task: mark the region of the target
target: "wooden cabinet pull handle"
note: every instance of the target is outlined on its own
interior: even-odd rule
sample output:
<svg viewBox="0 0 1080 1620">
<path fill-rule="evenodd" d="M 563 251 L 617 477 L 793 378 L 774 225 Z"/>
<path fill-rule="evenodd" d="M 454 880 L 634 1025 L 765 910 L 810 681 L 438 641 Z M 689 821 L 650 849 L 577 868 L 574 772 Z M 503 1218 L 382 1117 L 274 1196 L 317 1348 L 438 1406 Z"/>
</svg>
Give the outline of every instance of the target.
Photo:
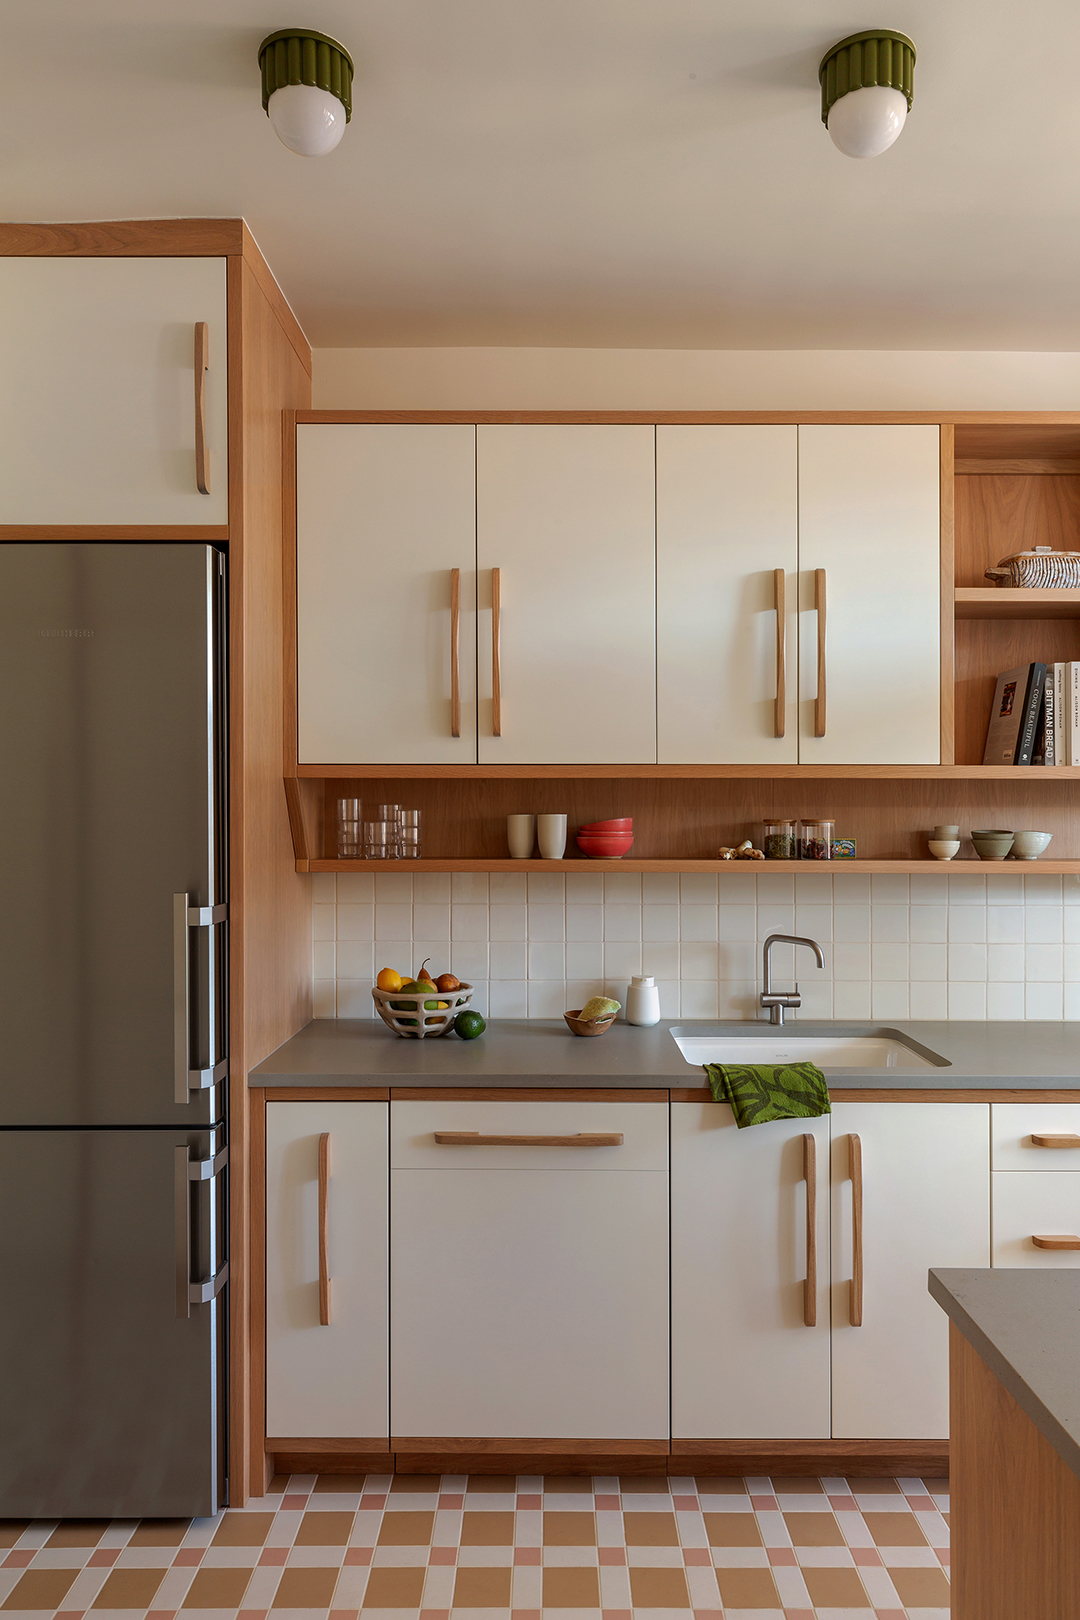
<svg viewBox="0 0 1080 1620">
<path fill-rule="evenodd" d="M 1033 1133 L 1031 1139 L 1033 1146 L 1051 1149 L 1073 1149 L 1080 1148 L 1080 1135 L 1071 1133 L 1049 1133 L 1037 1134 Z"/>
<path fill-rule="evenodd" d="M 494 736 L 501 737 L 502 731 L 501 700 L 501 569 L 493 566 L 491 587 L 492 597 L 492 731 Z"/>
<path fill-rule="evenodd" d="M 815 605 L 817 616 L 817 694 L 815 702 L 815 737 L 825 738 L 827 721 L 826 656 L 826 569 L 816 569 L 815 574 Z"/>
<path fill-rule="evenodd" d="M 331 1295 L 328 1252 L 329 1244 L 328 1202 L 330 1167 L 330 1133 L 322 1133 L 319 1138 L 318 1161 L 318 1252 L 319 1274 L 319 1316 L 321 1325 L 331 1325 Z"/>
<path fill-rule="evenodd" d="M 195 410 L 195 465 L 197 489 L 204 494 L 210 494 L 209 456 L 206 439 L 206 374 L 209 362 L 208 353 L 208 323 L 196 322 L 194 326 L 194 388 Z"/>
<path fill-rule="evenodd" d="M 809 1327 L 817 1326 L 817 1253 L 816 1230 L 816 1138 L 808 1133 L 803 1135 L 803 1169 L 806 1186 L 806 1277 L 804 1287 L 804 1324 Z"/>
<path fill-rule="evenodd" d="M 784 569 L 775 569 L 774 574 L 774 601 L 776 616 L 776 689 L 774 734 L 777 739 L 785 737 L 786 709 L 786 577 Z"/>
<path fill-rule="evenodd" d="M 852 1133 L 849 1137 L 849 1171 L 852 1184 L 852 1271 L 850 1305 L 850 1325 L 857 1328 L 863 1324 L 863 1174 L 861 1140 L 858 1135 Z"/>
<path fill-rule="evenodd" d="M 1042 1235 L 1033 1235 L 1031 1241 L 1036 1248 L 1047 1250 L 1080 1250 L 1080 1236 L 1068 1234 L 1046 1234 Z"/>
<path fill-rule="evenodd" d="M 460 664 L 460 568 L 453 568 L 450 575 L 451 585 L 451 736 L 458 739 L 461 734 Z"/>
<path fill-rule="evenodd" d="M 479 1132 L 437 1131 L 433 1135 L 437 1145 L 460 1146 L 540 1146 L 592 1148 L 623 1145 L 624 1137 L 622 1132 L 600 1132 L 569 1134 L 483 1134 Z"/>
</svg>

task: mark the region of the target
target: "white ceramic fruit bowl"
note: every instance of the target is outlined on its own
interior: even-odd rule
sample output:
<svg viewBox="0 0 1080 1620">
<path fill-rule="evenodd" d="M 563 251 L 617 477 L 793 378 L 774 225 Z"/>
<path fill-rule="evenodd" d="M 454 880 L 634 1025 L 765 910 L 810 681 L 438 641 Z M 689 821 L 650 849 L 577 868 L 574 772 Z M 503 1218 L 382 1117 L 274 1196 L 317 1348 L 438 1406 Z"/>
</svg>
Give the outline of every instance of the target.
<svg viewBox="0 0 1080 1620">
<path fill-rule="evenodd" d="M 421 1038 L 445 1035 L 452 1028 L 454 1019 L 472 1001 L 473 987 L 462 983 L 457 990 L 444 992 L 434 991 L 417 992 L 387 991 L 374 987 L 371 992 L 379 1015 L 387 1026 L 397 1034 L 405 1038 Z M 439 1008 L 438 1003 L 447 1004 Z"/>
</svg>

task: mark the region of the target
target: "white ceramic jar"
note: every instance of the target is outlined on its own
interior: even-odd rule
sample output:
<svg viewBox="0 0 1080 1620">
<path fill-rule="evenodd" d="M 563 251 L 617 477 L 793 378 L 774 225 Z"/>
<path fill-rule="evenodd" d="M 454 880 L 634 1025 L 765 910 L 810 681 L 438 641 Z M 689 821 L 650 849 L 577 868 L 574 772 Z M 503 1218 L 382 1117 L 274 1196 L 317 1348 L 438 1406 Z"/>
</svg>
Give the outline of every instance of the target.
<svg viewBox="0 0 1080 1620">
<path fill-rule="evenodd" d="M 650 976 L 633 977 L 628 988 L 625 1011 L 625 1018 L 628 1023 L 641 1026 L 648 1026 L 656 1024 L 660 1018 L 659 990 L 654 977 Z"/>
</svg>

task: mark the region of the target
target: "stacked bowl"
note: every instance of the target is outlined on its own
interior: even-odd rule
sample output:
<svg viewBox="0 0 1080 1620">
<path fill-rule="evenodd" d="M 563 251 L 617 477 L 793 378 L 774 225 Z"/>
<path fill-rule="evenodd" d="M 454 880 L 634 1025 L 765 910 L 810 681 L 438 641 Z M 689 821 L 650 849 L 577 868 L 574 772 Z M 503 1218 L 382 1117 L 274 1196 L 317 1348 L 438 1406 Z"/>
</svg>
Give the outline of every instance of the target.
<svg viewBox="0 0 1080 1620">
<path fill-rule="evenodd" d="M 588 858 L 609 859 L 623 858 L 630 851 L 633 841 L 633 820 L 628 817 L 607 820 L 586 824 L 579 828 L 576 838 L 577 845 Z"/>
</svg>

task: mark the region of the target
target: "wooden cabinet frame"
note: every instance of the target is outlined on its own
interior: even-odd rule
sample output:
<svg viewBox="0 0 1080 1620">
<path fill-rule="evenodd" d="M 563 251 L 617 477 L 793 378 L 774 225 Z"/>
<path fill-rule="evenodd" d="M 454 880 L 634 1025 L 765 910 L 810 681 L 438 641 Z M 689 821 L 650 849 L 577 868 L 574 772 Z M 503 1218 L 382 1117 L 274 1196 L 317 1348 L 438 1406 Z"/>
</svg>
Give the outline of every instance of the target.
<svg viewBox="0 0 1080 1620">
<path fill-rule="evenodd" d="M 280 785 L 282 690 L 281 580 L 283 528 L 279 498 L 284 456 L 277 411 L 310 403 L 311 351 L 303 332 L 242 218 L 61 224 L 0 224 L 0 256 L 164 257 L 222 257 L 226 259 L 229 493 L 227 525 L 88 526 L 0 525 L 0 540 L 214 541 L 227 547 L 229 567 L 230 881 L 230 1225 L 229 1492 L 234 1507 L 265 1488 L 262 1424 L 254 1435 L 250 1426 L 249 1352 L 259 1343 L 250 1333 L 248 1242 L 250 1203 L 259 1186 L 249 1178 L 248 1070 L 312 1018 L 309 885 L 297 876 L 286 807 Z"/>
<path fill-rule="evenodd" d="M 633 412 L 301 411 L 285 413 L 285 714 L 283 767 L 298 871 L 377 870 L 379 864 L 336 860 L 325 833 L 335 796 L 358 790 L 378 800 L 406 800 L 425 809 L 425 844 L 436 853 L 410 865 L 410 870 L 530 870 L 530 863 L 510 861 L 496 832 L 483 841 L 461 829 L 482 795 L 492 830 L 503 812 L 520 808 L 518 783 L 528 780 L 535 809 L 578 810 L 578 820 L 633 812 L 638 839 L 633 856 L 616 863 L 595 862 L 594 870 L 716 870 L 715 845 L 739 839 L 716 836 L 715 783 L 724 780 L 731 830 L 741 837 L 767 814 L 834 814 L 838 836 L 858 836 L 861 857 L 842 871 L 933 871 L 921 830 L 961 814 L 974 825 L 1038 825 L 1056 833 L 1053 858 L 1040 860 L 1042 872 L 1080 872 L 1080 848 L 1070 807 L 1080 766 L 1025 770 L 980 764 L 994 671 L 1047 650 L 1053 656 L 1080 655 L 1080 592 L 1011 593 L 980 582 L 982 570 L 1017 546 L 1016 514 L 1031 535 L 1061 544 L 1080 537 L 1080 412 Z M 297 423 L 840 424 L 938 425 L 940 432 L 941 686 L 941 757 L 940 765 L 657 765 L 407 766 L 298 764 L 296 734 L 295 428 Z M 535 865 L 542 870 L 583 870 L 577 860 Z M 652 823 L 667 830 L 667 846 L 650 836 Z M 671 853 L 672 833 L 687 853 Z"/>
</svg>

